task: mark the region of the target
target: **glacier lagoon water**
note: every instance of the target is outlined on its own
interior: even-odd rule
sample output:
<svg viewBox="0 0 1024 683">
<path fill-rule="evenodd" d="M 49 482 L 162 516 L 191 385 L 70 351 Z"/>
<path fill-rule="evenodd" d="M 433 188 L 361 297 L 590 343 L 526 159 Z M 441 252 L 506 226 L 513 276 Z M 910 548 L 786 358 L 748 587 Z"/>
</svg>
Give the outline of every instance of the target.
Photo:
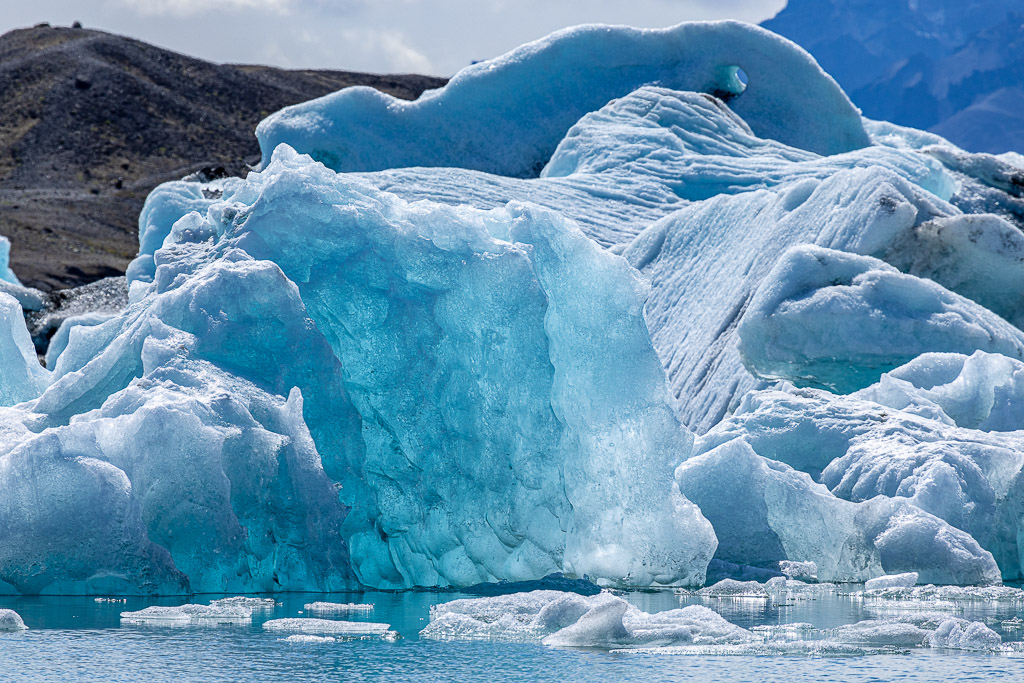
<svg viewBox="0 0 1024 683">
<path fill-rule="evenodd" d="M 901 649 L 861 656 L 736 656 L 609 652 L 595 649 L 556 648 L 530 643 L 478 641 L 458 642 L 421 639 L 417 635 L 428 623 L 430 606 L 466 596 L 422 591 L 278 595 L 275 609 L 258 614 L 250 624 L 188 627 L 121 625 L 120 612 L 155 605 L 181 605 L 176 599 L 126 598 L 124 602 L 97 602 L 92 597 L 0 597 L 0 608 L 15 608 L 24 618 L 28 631 L 0 634 L 0 674 L 7 680 L 204 680 L 469 680 L 637 680 L 762 681 L 766 680 L 919 681 L 952 680 L 1020 681 L 1024 675 L 1024 652 L 994 654 L 923 649 Z M 704 598 L 661 591 L 625 594 L 626 600 L 647 612 L 659 612 L 690 604 L 706 605 L 742 628 L 803 623 L 826 629 L 889 615 L 877 605 L 852 597 L 825 595 L 813 600 L 782 601 L 751 598 Z M 373 612 L 344 615 L 346 620 L 386 622 L 403 637 L 394 642 L 373 638 L 322 643 L 295 643 L 261 627 L 266 620 L 301 616 L 305 604 L 316 601 L 373 603 Z M 973 602 L 959 605 L 950 615 L 986 623 L 1008 643 L 1021 642 L 1024 632 L 1011 621 L 1024 616 L 1022 603 Z M 211 596 L 200 596 L 195 602 L 206 603 Z"/>
</svg>

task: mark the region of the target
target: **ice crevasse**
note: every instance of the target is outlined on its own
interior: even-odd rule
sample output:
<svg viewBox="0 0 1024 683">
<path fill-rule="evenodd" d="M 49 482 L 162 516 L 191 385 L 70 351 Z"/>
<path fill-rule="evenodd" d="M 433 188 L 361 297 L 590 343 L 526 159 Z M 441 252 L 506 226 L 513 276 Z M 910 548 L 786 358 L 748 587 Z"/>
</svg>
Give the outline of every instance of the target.
<svg viewBox="0 0 1024 683">
<path fill-rule="evenodd" d="M 131 304 L 117 316 L 67 322 L 47 370 L 37 365 L 15 300 L 2 297 L 0 394 L 0 591 L 24 593 L 171 593 L 467 586 L 484 581 L 536 579 L 558 570 L 614 586 L 702 585 L 710 560 L 771 568 L 812 562 L 821 580 L 856 581 L 908 571 L 936 583 L 994 583 L 1019 571 L 1019 382 L 999 379 L 1020 364 L 1024 310 L 1011 294 L 1024 293 L 1018 199 L 1000 182 L 1006 161 L 966 155 L 933 136 L 863 121 L 837 85 L 801 49 L 759 28 L 723 21 L 652 30 L 591 26 L 564 31 L 459 73 L 448 86 L 407 105 L 358 87 L 284 110 L 259 125 L 264 165 L 244 178 L 167 183 L 151 194 L 140 217 L 140 252 L 128 272 Z M 693 609 L 679 617 L 693 632 L 717 626 Z M 903 431 L 872 430 L 880 409 Z"/>
</svg>

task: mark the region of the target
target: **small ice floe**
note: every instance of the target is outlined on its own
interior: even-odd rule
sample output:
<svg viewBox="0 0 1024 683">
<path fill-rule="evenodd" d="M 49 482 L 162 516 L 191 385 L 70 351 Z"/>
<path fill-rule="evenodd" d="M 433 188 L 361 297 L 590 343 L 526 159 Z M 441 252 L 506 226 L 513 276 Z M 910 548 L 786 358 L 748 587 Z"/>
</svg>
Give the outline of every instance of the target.
<svg viewBox="0 0 1024 683">
<path fill-rule="evenodd" d="M 782 598 L 788 601 L 799 600 L 813 600 L 826 595 L 833 595 L 839 592 L 839 585 L 832 583 L 807 583 L 803 581 L 778 577 L 769 580 L 765 585 L 766 591 L 776 598 Z"/>
<path fill-rule="evenodd" d="M 368 613 L 374 611 L 374 605 L 371 603 L 342 603 L 320 602 L 315 602 L 304 605 L 304 611 L 314 614 L 327 615 L 331 615 L 353 613 Z"/>
<path fill-rule="evenodd" d="M 379 637 L 388 640 L 396 640 L 399 636 L 397 632 L 391 631 L 389 624 L 368 622 L 360 622 L 311 618 L 284 618 L 267 621 L 263 625 L 264 629 L 270 631 L 289 631 L 307 634 L 329 634 L 336 638 L 349 638 Z"/>
<path fill-rule="evenodd" d="M 305 644 L 324 644 L 337 642 L 336 638 L 328 636 L 320 636 L 308 634 L 294 634 L 281 639 L 282 642 Z"/>
<path fill-rule="evenodd" d="M 254 613 L 271 611 L 279 604 L 272 598 L 261 598 L 242 596 L 236 596 L 212 601 L 209 605 L 219 607 L 238 607 L 250 609 Z"/>
<path fill-rule="evenodd" d="M 1024 590 L 1005 586 L 942 586 L 926 585 L 911 587 L 889 587 L 866 589 L 861 594 L 853 593 L 853 597 L 860 597 L 865 601 L 865 605 L 874 611 L 955 610 L 966 604 L 976 604 L 980 603 L 1006 605 L 1024 604 Z"/>
<path fill-rule="evenodd" d="M 770 595 L 765 585 L 755 581 L 739 581 L 732 579 L 724 579 L 712 585 L 701 589 L 696 592 L 699 597 L 722 598 L 753 598 L 768 599 Z"/>
<path fill-rule="evenodd" d="M 6 632 L 27 630 L 27 627 L 19 614 L 13 610 L 7 609 L 0 609 L 0 632 Z"/>
<path fill-rule="evenodd" d="M 880 589 L 895 588 L 913 588 L 917 583 L 919 575 L 917 572 L 910 572 L 892 575 L 886 575 L 874 578 L 866 581 L 864 587 L 865 591 Z"/>
<path fill-rule="evenodd" d="M 828 632 L 828 638 L 844 643 L 872 645 L 886 645 L 898 647 L 916 647 L 979 651 L 996 651 L 1001 649 L 1002 641 L 1000 636 L 981 622 L 949 617 L 941 613 L 921 613 L 890 619 L 870 619 L 839 627 Z"/>
<path fill-rule="evenodd" d="M 202 625 L 230 625 L 251 623 L 254 613 L 272 610 L 276 603 L 273 599 L 265 598 L 233 597 L 213 601 L 208 605 L 188 604 L 177 606 L 152 606 L 139 611 L 121 613 L 122 624 L 177 626 Z"/>
<path fill-rule="evenodd" d="M 94 598 L 94 602 L 98 603 L 102 603 L 125 604 L 128 600 L 124 598 L 98 597 Z"/>
</svg>

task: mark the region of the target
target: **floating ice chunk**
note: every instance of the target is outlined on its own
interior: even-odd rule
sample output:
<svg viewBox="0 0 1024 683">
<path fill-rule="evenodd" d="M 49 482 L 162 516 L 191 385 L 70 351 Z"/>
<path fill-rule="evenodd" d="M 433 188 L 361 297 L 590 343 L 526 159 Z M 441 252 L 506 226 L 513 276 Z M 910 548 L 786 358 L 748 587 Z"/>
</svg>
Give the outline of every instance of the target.
<svg viewBox="0 0 1024 683">
<path fill-rule="evenodd" d="M 1024 363 L 1001 355 L 978 351 L 969 356 L 958 354 L 924 354 L 903 366 L 883 375 L 877 383 L 854 394 L 858 398 L 962 427 L 986 431 L 1012 431 L 1024 428 Z"/>
<path fill-rule="evenodd" d="M 928 644 L 934 648 L 943 648 L 963 650 L 998 650 L 1002 642 L 1001 636 L 980 622 L 968 622 L 964 620 L 951 618 L 942 622 L 933 633 L 928 636 Z"/>
<path fill-rule="evenodd" d="M 814 600 L 821 596 L 834 595 L 840 590 L 836 583 L 806 583 L 800 580 L 781 578 L 772 578 L 765 584 L 765 588 L 771 595 L 788 601 L 795 600 Z"/>
<path fill-rule="evenodd" d="M 779 562 L 779 570 L 789 579 L 805 582 L 818 580 L 818 571 L 816 563 L 809 561 L 801 561 L 783 560 Z"/>
<path fill-rule="evenodd" d="M 178 606 L 151 606 L 139 611 L 127 611 L 121 613 L 121 620 L 123 624 L 184 626 L 191 625 L 233 625 L 251 623 L 253 610 L 247 605 L 212 603 L 208 605 L 189 604 Z"/>
<path fill-rule="evenodd" d="M 724 579 L 712 585 L 698 590 L 696 594 L 702 597 L 740 597 L 769 598 L 769 593 L 765 585 L 754 581 L 739 581 L 732 579 Z"/>
<path fill-rule="evenodd" d="M 36 397 L 50 384 L 50 373 L 40 365 L 25 323 L 21 305 L 12 297 L 0 291 L 0 406 L 10 406 Z"/>
<path fill-rule="evenodd" d="M 831 630 L 829 637 L 840 642 L 867 645 L 903 647 L 920 647 L 930 635 L 928 631 L 912 624 L 881 620 L 866 620 L 841 626 Z"/>
<path fill-rule="evenodd" d="M 717 556 L 723 560 L 757 564 L 789 560 L 814 562 L 823 581 L 859 581 L 888 572 L 917 571 L 939 583 L 995 583 L 999 573 L 992 556 L 967 534 L 899 499 L 876 498 L 858 505 L 835 497 L 828 489 L 785 464 L 758 456 L 744 438 L 737 438 L 682 463 L 675 472 L 682 493 L 698 504 L 713 526 L 719 542 Z"/>
<path fill-rule="evenodd" d="M 858 657 L 876 655 L 892 655 L 901 651 L 893 647 L 870 647 L 838 642 L 834 640 L 791 640 L 787 638 L 772 642 L 731 645 L 713 645 L 673 647 L 647 647 L 610 650 L 615 654 L 647 654 L 706 657 L 711 656 L 747 656 L 751 657 L 780 656 L 829 657 Z"/>
<path fill-rule="evenodd" d="M 337 642 L 336 638 L 329 636 L 321 636 L 305 634 L 294 634 L 281 639 L 284 642 L 299 644 L 324 644 Z"/>
<path fill-rule="evenodd" d="M 241 596 L 235 596 L 211 601 L 210 606 L 214 608 L 235 608 L 248 609 L 254 613 L 261 612 L 272 611 L 278 603 L 272 598 L 261 598 Z"/>
<path fill-rule="evenodd" d="M 352 613 L 368 613 L 374 610 L 374 604 L 356 603 L 342 603 L 320 602 L 315 602 L 304 605 L 304 611 L 316 614 L 322 614 L 326 615 Z"/>
<path fill-rule="evenodd" d="M 28 630 L 19 614 L 13 610 L 7 609 L 0 609 L 0 632 L 9 631 L 13 631 Z"/>
<path fill-rule="evenodd" d="M 443 166 L 471 168 L 506 176 L 536 176 L 568 129 L 583 115 L 650 82 L 681 90 L 701 90 L 725 95 L 743 93 L 732 105 L 758 135 L 823 154 L 843 152 L 869 144 L 858 113 L 841 90 L 801 48 L 767 31 L 739 22 L 701 22 L 654 30 L 594 25 L 566 29 L 516 49 L 506 55 L 462 69 L 444 88 L 425 93 L 417 101 L 405 102 L 366 87 L 351 88 L 274 113 L 256 128 L 265 167 L 276 147 L 283 142 L 339 171 L 365 171 L 414 166 Z M 735 74 L 741 64 L 750 79 L 745 89 Z"/>
<path fill-rule="evenodd" d="M 988 603 L 1024 604 L 1024 590 L 1007 586 L 944 586 L 927 585 L 912 587 L 889 587 L 864 590 L 863 596 L 865 600 L 898 602 L 907 601 L 925 604 L 929 602 L 958 604 L 983 602 Z"/>
<path fill-rule="evenodd" d="M 390 630 L 390 625 L 382 623 L 346 621 L 312 618 L 285 618 L 270 620 L 263 623 L 263 629 L 270 631 L 291 631 L 314 634 L 331 634 L 336 637 L 346 638 L 376 636 L 389 640 L 394 639 L 397 634 Z"/>
<path fill-rule="evenodd" d="M 766 277 L 744 313 L 738 327 L 739 350 L 748 369 L 764 379 L 786 379 L 802 385 L 823 387 L 846 394 L 877 381 L 880 375 L 928 351 L 970 353 L 981 350 L 1024 360 L 1024 333 L 985 308 L 930 281 L 901 273 L 880 260 L 805 244 L 787 250 Z"/>
<path fill-rule="evenodd" d="M 916 585 L 918 579 L 918 575 L 915 571 L 902 574 L 882 576 L 867 580 L 864 587 L 865 591 L 879 589 L 905 587 L 912 587 Z"/>
<path fill-rule="evenodd" d="M 610 648 L 747 642 L 754 639 L 753 634 L 727 621 L 711 610 L 698 605 L 652 614 L 643 612 L 621 598 L 608 593 L 586 596 L 554 591 L 536 591 L 505 596 L 457 600 L 431 607 L 431 622 L 421 633 L 421 637 L 446 640 L 479 639 L 538 641 L 554 646 Z"/>
</svg>

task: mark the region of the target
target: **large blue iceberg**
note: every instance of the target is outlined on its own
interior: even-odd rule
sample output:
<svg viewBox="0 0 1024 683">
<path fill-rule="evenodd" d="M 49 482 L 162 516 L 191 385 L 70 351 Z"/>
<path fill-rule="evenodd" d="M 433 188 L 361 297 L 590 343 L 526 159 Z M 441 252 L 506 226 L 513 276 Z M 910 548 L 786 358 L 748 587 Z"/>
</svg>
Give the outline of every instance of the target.
<svg viewBox="0 0 1024 683">
<path fill-rule="evenodd" d="M 859 581 L 904 571 L 938 583 L 985 584 L 1020 577 L 1024 331 L 1024 211 L 1008 183 L 1009 161 L 960 151 L 936 136 L 862 119 L 838 86 L 799 48 L 759 28 L 727 22 L 685 24 L 662 31 L 593 26 L 567 30 L 461 72 L 448 86 L 407 104 L 359 87 L 281 111 L 259 125 L 263 165 L 245 178 L 167 182 L 150 195 L 140 217 L 140 253 L 129 269 L 130 303 L 122 312 L 68 319 L 56 334 L 44 368 L 37 363 L 17 300 L 0 293 L 0 591 L 23 593 L 185 593 L 469 586 L 483 582 L 535 580 L 556 571 L 619 587 L 700 586 L 712 561 L 744 571 L 810 567 L 820 580 Z"/>
</svg>

